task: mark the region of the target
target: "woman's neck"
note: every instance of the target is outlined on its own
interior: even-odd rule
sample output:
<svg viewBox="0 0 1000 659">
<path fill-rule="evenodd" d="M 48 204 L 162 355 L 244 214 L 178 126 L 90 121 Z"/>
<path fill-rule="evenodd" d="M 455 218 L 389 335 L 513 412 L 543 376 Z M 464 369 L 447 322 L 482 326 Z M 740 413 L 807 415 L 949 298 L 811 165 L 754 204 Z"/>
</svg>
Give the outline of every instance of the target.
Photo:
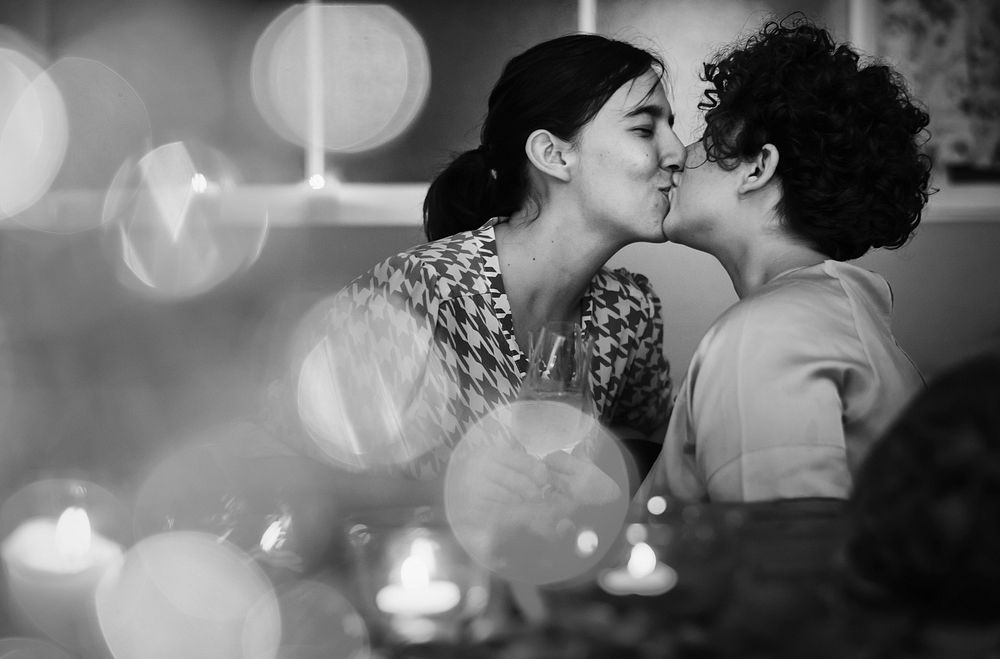
<svg viewBox="0 0 1000 659">
<path fill-rule="evenodd" d="M 500 267 L 514 322 L 516 338 L 523 350 L 528 346 L 527 338 L 546 322 L 555 321 L 581 322 L 581 302 L 593 277 L 614 252 L 596 237 L 589 237 L 572 223 L 561 218 L 543 214 L 534 219 L 514 216 L 511 220 L 496 227 L 495 232 Z"/>
<path fill-rule="evenodd" d="M 729 274 L 738 297 L 742 299 L 750 295 L 782 273 L 796 268 L 812 266 L 823 262 L 827 257 L 813 248 L 791 240 L 777 240 L 775 241 L 742 245 L 716 256 Z"/>
</svg>

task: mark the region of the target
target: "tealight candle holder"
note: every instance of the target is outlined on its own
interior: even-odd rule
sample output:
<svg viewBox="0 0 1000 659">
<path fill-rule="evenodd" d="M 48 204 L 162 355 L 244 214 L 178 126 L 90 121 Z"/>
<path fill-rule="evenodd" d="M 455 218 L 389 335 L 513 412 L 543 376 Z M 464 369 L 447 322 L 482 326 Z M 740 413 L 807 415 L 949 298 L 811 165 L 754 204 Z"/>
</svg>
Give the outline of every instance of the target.
<svg viewBox="0 0 1000 659">
<path fill-rule="evenodd" d="M 483 612 L 489 597 L 489 574 L 468 556 L 454 537 L 441 514 L 426 506 L 421 508 L 384 510 L 351 519 L 346 530 L 354 564 L 360 611 L 368 621 L 374 644 L 390 645 L 437 642 L 452 642 L 460 638 L 464 625 Z"/>
<path fill-rule="evenodd" d="M 127 541 L 127 514 L 120 502 L 106 489 L 86 481 L 67 479 L 51 479 L 36 482 L 24 487 L 6 501 L 0 514 L 0 532 L 3 538 L 0 550 L 6 581 L 6 593 L 11 616 L 18 628 L 28 635 L 43 634 L 50 639 L 86 656 L 88 652 L 99 653 L 100 637 L 96 624 L 94 597 L 99 582 L 107 575 L 116 571 L 123 562 L 123 546 Z"/>
<path fill-rule="evenodd" d="M 633 511 L 631 519 L 597 573 L 597 584 L 606 593 L 613 596 L 663 596 L 672 607 L 690 611 L 706 609 L 721 599 L 732 582 L 737 556 L 734 530 L 741 521 L 729 512 L 706 504 L 682 503 L 657 497 L 645 511 Z"/>
<path fill-rule="evenodd" d="M 669 591 L 677 584 L 678 576 L 675 568 L 663 562 L 655 549 L 649 543 L 650 527 L 637 523 L 631 523 L 626 529 L 624 536 L 625 543 L 621 550 L 621 556 L 616 563 L 598 573 L 597 582 L 603 590 L 613 595 L 630 595 L 653 596 L 661 595 Z"/>
</svg>

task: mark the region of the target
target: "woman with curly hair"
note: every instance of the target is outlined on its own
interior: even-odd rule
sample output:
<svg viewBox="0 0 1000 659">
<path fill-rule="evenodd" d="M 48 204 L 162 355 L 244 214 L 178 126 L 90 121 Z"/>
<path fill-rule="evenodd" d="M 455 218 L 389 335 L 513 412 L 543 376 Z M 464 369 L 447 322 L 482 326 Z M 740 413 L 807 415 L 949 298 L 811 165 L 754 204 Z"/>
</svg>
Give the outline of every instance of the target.
<svg viewBox="0 0 1000 659">
<path fill-rule="evenodd" d="M 880 63 L 864 64 L 847 45 L 836 45 L 828 32 L 802 19 L 767 24 L 759 33 L 705 65 L 703 78 L 710 84 L 699 107 L 707 112 L 703 139 L 689 146 L 686 170 L 680 175 L 675 203 L 663 226 L 668 239 L 714 255 L 726 269 L 740 299 L 713 324 L 698 347 L 678 394 L 664 446 L 647 485 L 681 498 L 742 501 L 805 497 L 848 497 L 856 467 L 901 407 L 923 385 L 920 373 L 896 342 L 890 328 L 891 292 L 884 278 L 848 263 L 874 247 L 900 248 L 916 228 L 928 195 L 929 162 L 918 147 L 929 117 L 911 101 L 899 75 Z"/>
</svg>

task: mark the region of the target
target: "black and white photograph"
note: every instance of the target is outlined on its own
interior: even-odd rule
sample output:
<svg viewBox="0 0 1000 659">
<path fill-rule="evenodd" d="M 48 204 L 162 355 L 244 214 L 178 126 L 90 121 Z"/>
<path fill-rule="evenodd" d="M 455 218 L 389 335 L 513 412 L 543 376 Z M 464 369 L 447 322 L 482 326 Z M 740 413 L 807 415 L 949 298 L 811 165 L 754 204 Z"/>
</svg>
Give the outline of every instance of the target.
<svg viewBox="0 0 1000 659">
<path fill-rule="evenodd" d="M 0 659 L 1000 659 L 1000 3 L 989 0 L 0 0 Z"/>
</svg>

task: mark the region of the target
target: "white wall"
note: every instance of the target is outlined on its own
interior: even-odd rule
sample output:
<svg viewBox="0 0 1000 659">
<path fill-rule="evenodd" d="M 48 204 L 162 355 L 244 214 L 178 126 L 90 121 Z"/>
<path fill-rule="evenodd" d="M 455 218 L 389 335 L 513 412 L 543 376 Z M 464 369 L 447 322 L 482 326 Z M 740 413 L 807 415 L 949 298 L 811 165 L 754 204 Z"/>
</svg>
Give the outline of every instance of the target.
<svg viewBox="0 0 1000 659">
<path fill-rule="evenodd" d="M 896 251 L 876 250 L 857 261 L 859 265 L 883 274 L 891 285 L 894 295 L 894 327 L 897 340 L 928 376 L 1000 339 L 1000 222 L 961 222 L 937 221 L 924 223 L 908 244 Z M 663 302 L 665 327 L 665 350 L 677 379 L 684 373 L 699 339 L 719 313 L 737 299 L 728 278 L 720 265 L 711 257 L 677 245 L 645 245 L 632 245 L 616 255 L 611 263 L 644 273 L 650 279 Z"/>
<path fill-rule="evenodd" d="M 734 290 L 726 273 L 714 258 L 703 253 L 676 244 L 635 244 L 624 249 L 612 259 L 611 266 L 624 267 L 647 276 L 663 302 L 664 332 L 664 348 L 676 383 L 681 380 L 698 342 L 713 320 L 726 308 L 737 300 Z"/>
</svg>

